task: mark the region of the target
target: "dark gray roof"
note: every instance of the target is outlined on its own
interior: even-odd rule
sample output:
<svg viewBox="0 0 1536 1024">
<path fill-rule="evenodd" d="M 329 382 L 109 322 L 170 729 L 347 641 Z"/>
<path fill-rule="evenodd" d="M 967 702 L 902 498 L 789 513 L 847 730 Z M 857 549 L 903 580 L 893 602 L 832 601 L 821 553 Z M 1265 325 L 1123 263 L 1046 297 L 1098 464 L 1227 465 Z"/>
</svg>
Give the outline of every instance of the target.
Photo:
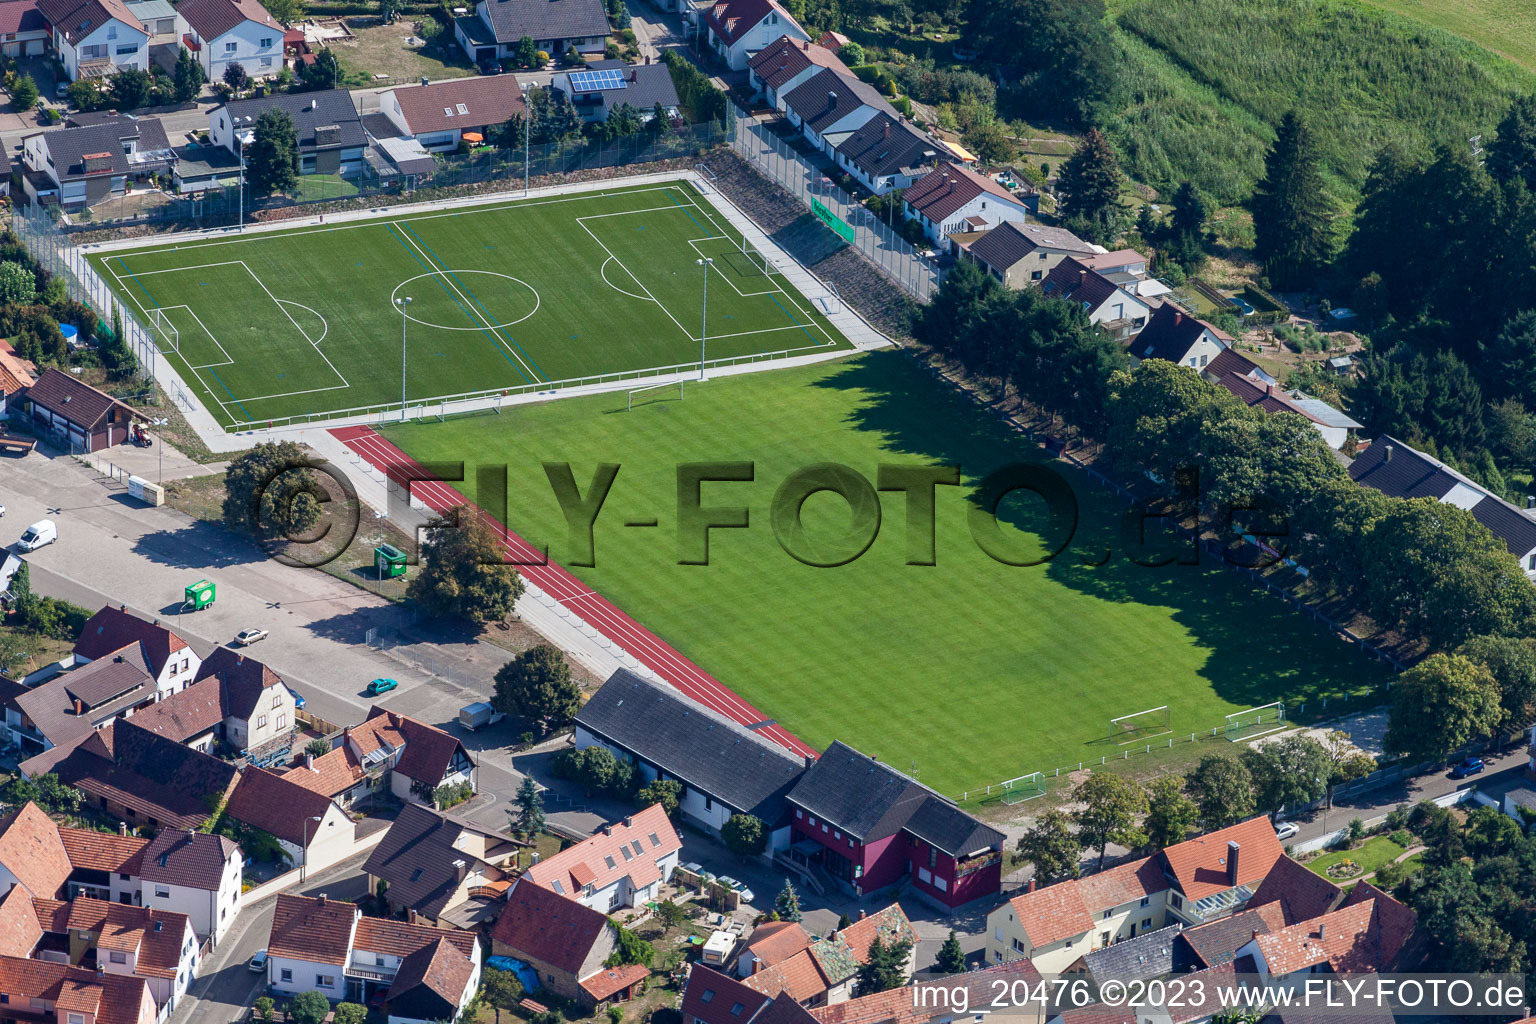
<svg viewBox="0 0 1536 1024">
<path fill-rule="evenodd" d="M 823 69 L 783 97 L 786 106 L 819 133 L 862 107 L 871 106 L 882 112 L 890 113 L 894 110 L 877 89 L 856 78 L 842 75 L 830 69 Z"/>
<path fill-rule="evenodd" d="M 969 251 L 974 258 L 1000 271 L 1006 271 L 1039 248 L 1075 253 L 1089 254 L 1093 252 L 1092 246 L 1064 228 L 1035 224 L 1019 225 L 1012 222 L 1004 222 L 970 245 Z"/>
<path fill-rule="evenodd" d="M 1130 352 L 1139 359 L 1161 359 L 1180 364 L 1185 354 L 1198 342 L 1203 332 L 1209 328 L 1220 340 L 1229 341 L 1228 336 L 1212 325 L 1187 313 L 1168 302 L 1156 310 L 1145 328 L 1131 339 Z"/>
<path fill-rule="evenodd" d="M 453 862 L 468 857 L 452 845 L 468 825 L 418 804 L 407 803 L 363 866 L 367 874 L 389 881 L 388 895 L 392 901 L 435 919 L 439 916 L 458 887 L 459 879 Z"/>
<path fill-rule="evenodd" d="M 574 37 L 606 36 L 610 30 L 602 0 L 484 0 L 482 11 L 498 42 L 516 42 L 525 34 L 537 41 L 558 40 L 567 41 Z"/>
<path fill-rule="evenodd" d="M 228 858 L 241 850 L 232 839 L 204 833 L 164 828 L 143 852 L 140 874 L 143 880 L 168 883 L 217 891 L 220 885 Z"/>
<path fill-rule="evenodd" d="M 671 776 L 738 810 L 753 814 L 773 828 L 786 817 L 785 795 L 806 770 L 802 760 L 770 740 L 695 703 L 669 685 L 649 680 L 621 668 L 598 689 L 576 717 L 577 724 L 604 740 L 629 751 Z"/>
<path fill-rule="evenodd" d="M 404 133 L 389 116 L 382 113 L 369 113 L 361 116 L 361 122 L 368 135 L 376 140 L 403 137 Z"/>
<path fill-rule="evenodd" d="M 225 105 L 232 119 L 248 117 L 254 120 L 269 109 L 281 109 L 288 113 L 294 122 L 301 151 L 312 151 L 319 147 L 316 129 L 335 125 L 339 129 L 336 142 L 327 144 L 326 148 L 355 148 L 366 146 L 366 136 L 349 91 L 334 89 L 300 93 L 286 93 L 234 101 Z"/>
<path fill-rule="evenodd" d="M 904 829 L 952 856 L 963 856 L 1002 841 L 1003 835 L 960 810 L 949 801 L 899 771 L 836 740 L 788 793 L 789 802 L 827 821 L 865 843 L 885 838 Z"/>
<path fill-rule="evenodd" d="M 52 744 L 62 745 L 71 739 L 92 732 L 95 722 L 103 721 L 128 708 L 155 698 L 155 684 L 140 646 L 134 644 L 49 680 L 14 698 L 15 705 Z M 77 698 L 85 705 L 85 714 L 75 714 L 74 703 Z"/>
<path fill-rule="evenodd" d="M 1429 497 L 1442 500 L 1459 486 L 1484 494 L 1483 498 L 1470 506 L 1471 514 L 1505 544 L 1514 556 L 1521 557 L 1536 549 L 1536 519 L 1530 516 L 1439 461 L 1386 434 L 1377 439 L 1349 465 L 1349 474 L 1355 481 L 1394 497 L 1405 498 Z"/>
<path fill-rule="evenodd" d="M 894 174 L 905 168 L 914 168 L 933 161 L 938 151 L 938 144 L 891 114 L 880 112 L 836 147 L 836 151 L 872 178 Z"/>
<path fill-rule="evenodd" d="M 599 100 L 603 104 L 606 116 L 625 103 L 641 111 L 649 111 L 659 102 L 663 107 L 674 108 L 680 104 L 672 79 L 670 69 L 664 64 L 630 65 L 618 60 L 603 60 L 589 63 L 588 70 L 624 70 L 627 84 L 620 89 L 597 90 L 589 93 L 576 92 L 572 97 L 573 103 L 578 101 L 578 97 L 591 97 L 588 101 Z"/>
<path fill-rule="evenodd" d="M 1176 940 L 1183 927 L 1179 924 L 1144 933 L 1089 952 L 1083 958 L 1091 977 L 1100 982 L 1112 979 L 1125 982 L 1147 980 L 1168 975 L 1174 970 Z"/>
<path fill-rule="evenodd" d="M 161 122 L 153 117 L 136 118 L 128 115 L 118 115 L 93 124 L 46 133 L 46 148 L 53 161 L 53 171 L 60 182 L 108 173 L 120 175 L 161 169 L 171 158 L 171 147 Z M 133 139 L 139 158 L 131 159 L 124 151 L 124 143 Z M 108 158 L 96 163 L 87 171 L 85 156 L 102 155 Z"/>
<path fill-rule="evenodd" d="M 1253 939 L 1256 934 L 1268 934 L 1271 929 L 1264 915 L 1255 910 L 1246 910 L 1240 913 L 1185 930 L 1175 943 L 1175 970 L 1196 970 L 1208 967 L 1217 967 L 1233 961 L 1237 951 Z"/>
</svg>

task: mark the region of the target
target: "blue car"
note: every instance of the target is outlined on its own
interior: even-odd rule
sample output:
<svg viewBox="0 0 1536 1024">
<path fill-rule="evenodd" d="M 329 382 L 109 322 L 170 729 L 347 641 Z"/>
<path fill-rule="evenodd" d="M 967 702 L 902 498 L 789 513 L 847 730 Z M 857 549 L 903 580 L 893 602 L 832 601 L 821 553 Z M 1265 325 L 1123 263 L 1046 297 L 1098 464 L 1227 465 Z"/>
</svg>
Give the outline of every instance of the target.
<svg viewBox="0 0 1536 1024">
<path fill-rule="evenodd" d="M 1475 757 L 1468 757 L 1453 768 L 1451 772 L 1451 779 L 1463 779 L 1485 771 L 1486 765 L 1482 758 Z"/>
<path fill-rule="evenodd" d="M 302 710 L 306 705 L 306 699 L 296 691 L 289 688 L 290 693 L 294 699 L 295 707 Z"/>
</svg>

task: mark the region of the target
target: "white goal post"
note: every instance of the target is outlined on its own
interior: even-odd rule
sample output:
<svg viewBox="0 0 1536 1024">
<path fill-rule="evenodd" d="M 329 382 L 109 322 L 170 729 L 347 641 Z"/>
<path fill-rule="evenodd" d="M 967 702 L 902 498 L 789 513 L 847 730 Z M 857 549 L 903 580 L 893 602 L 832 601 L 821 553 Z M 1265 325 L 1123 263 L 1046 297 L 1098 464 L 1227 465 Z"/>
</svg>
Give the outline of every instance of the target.
<svg viewBox="0 0 1536 1024">
<path fill-rule="evenodd" d="M 746 237 L 742 236 L 739 243 L 739 248 L 742 253 L 755 268 L 766 276 L 780 273 L 777 266 L 767 255 L 750 244 Z"/>
<path fill-rule="evenodd" d="M 670 387 L 673 382 L 668 382 L 651 384 L 627 390 L 627 406 L 626 411 L 633 411 L 633 398 L 637 394 L 665 387 Z M 685 380 L 679 379 L 676 383 L 678 390 L 678 397 L 680 401 L 683 397 Z"/>
<path fill-rule="evenodd" d="M 1226 737 L 1229 741 L 1237 742 L 1280 730 L 1286 727 L 1287 723 L 1286 711 L 1284 702 L 1279 701 L 1232 713 L 1226 716 Z"/>
<path fill-rule="evenodd" d="M 149 311 L 150 324 L 154 334 L 155 343 L 161 352 L 179 354 L 179 332 L 166 316 L 163 308 L 156 306 Z"/>
<path fill-rule="evenodd" d="M 1143 741 L 1154 736 L 1164 735 L 1171 732 L 1171 714 L 1167 704 L 1142 711 L 1109 719 L 1109 740 L 1117 742 L 1121 745 Z"/>
</svg>

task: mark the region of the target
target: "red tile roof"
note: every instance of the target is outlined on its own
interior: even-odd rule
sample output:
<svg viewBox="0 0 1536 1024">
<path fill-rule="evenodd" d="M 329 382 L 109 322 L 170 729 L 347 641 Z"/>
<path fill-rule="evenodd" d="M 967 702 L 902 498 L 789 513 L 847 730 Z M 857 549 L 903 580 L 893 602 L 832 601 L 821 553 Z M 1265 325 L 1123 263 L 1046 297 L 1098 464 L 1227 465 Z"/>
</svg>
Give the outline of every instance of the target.
<svg viewBox="0 0 1536 1024">
<path fill-rule="evenodd" d="M 1013 912 L 1033 946 L 1038 947 L 1085 933 L 1092 928 L 1093 923 L 1075 880 L 1068 880 L 1017 895 L 1010 902 Z"/>
<path fill-rule="evenodd" d="M 73 870 L 55 824 L 35 804 L 29 802 L 0 820 L 0 864 L 4 864 L 33 897 L 54 898 Z"/>
<path fill-rule="evenodd" d="M 770 997 L 754 990 L 736 979 L 695 962 L 689 975 L 681 1006 L 684 1021 L 691 1024 L 696 1020 L 705 1024 L 749 1024 L 771 1001 Z"/>
<path fill-rule="evenodd" d="M 70 863 L 74 868 L 139 875 L 144 851 L 149 841 L 143 838 L 60 826 L 58 831 Z"/>
<path fill-rule="evenodd" d="M 878 936 L 887 947 L 894 942 L 906 942 L 916 946 L 917 936 L 909 920 L 899 904 L 894 903 L 879 911 L 860 918 L 838 932 L 837 937 L 847 944 L 855 960 L 862 964 L 868 959 L 868 950 Z"/>
<path fill-rule="evenodd" d="M 1334 965 L 1337 970 L 1374 970 L 1374 966 L 1362 962 L 1360 950 L 1370 930 L 1375 902 L 1351 906 L 1255 939 L 1268 971 L 1272 976 L 1283 977 L 1301 969 L 1324 963 Z"/>
<path fill-rule="evenodd" d="M 144 656 L 155 675 L 159 674 L 172 654 L 180 651 L 188 646 L 187 642 L 172 630 L 144 620 L 120 608 L 105 606 L 92 616 L 84 626 L 74 648 L 75 655 L 95 660 L 135 643 L 141 644 Z"/>
<path fill-rule="evenodd" d="M 506 905 L 491 930 L 491 938 L 513 950 L 537 958 L 574 977 L 579 973 L 593 948 L 611 927 L 605 915 L 535 884 L 516 884 L 510 892 Z"/>
<path fill-rule="evenodd" d="M 4 896 L 0 896 L 0 955 L 9 956 L 29 957 L 43 934 L 33 902 L 24 886 L 14 886 Z"/>
<path fill-rule="evenodd" d="M 474 933 L 456 929 L 440 929 L 428 926 L 411 924 L 391 919 L 363 917 L 358 922 L 353 941 L 354 948 L 366 951 L 404 957 L 431 945 L 441 938 L 445 938 L 466 957 L 472 956 L 477 939 Z"/>
<path fill-rule="evenodd" d="M 392 770 L 397 771 L 411 779 L 435 786 L 440 784 L 456 754 L 461 751 L 468 756 L 461 743 L 450 734 L 420 721 L 392 712 L 375 705 L 364 722 L 347 730 L 346 734 L 356 746 L 356 752 L 360 757 L 374 750 L 403 748 Z"/>
<path fill-rule="evenodd" d="M 343 745 L 313 760 L 312 764 L 307 765 L 302 763 L 282 773 L 282 778 L 329 798 L 336 798 L 362 781 L 365 776 L 360 763 L 350 747 Z"/>
<path fill-rule="evenodd" d="M 200 36 L 203 43 L 210 44 L 229 31 L 248 20 L 281 33 L 282 27 L 257 0 L 185 0 L 176 7 L 176 13 L 184 18 L 189 26 Z"/>
<path fill-rule="evenodd" d="M 729 45 L 733 45 L 771 13 L 777 12 L 785 23 L 799 27 L 787 10 L 774 0 L 720 0 L 706 10 L 705 20 L 715 34 Z"/>
<path fill-rule="evenodd" d="M 745 979 L 747 986 L 766 996 L 775 997 L 782 992 L 787 994 L 797 1002 L 805 1003 L 829 989 L 832 983 L 823 972 L 816 959 L 808 947 L 779 962 L 763 968 Z"/>
<path fill-rule="evenodd" d="M 97 948 L 136 953 L 135 974 L 148 977 L 175 978 L 180 970 L 182 951 L 188 938 L 190 926 L 185 914 L 80 897 L 70 902 L 67 926 L 72 931 L 94 932 Z"/>
<path fill-rule="evenodd" d="M 968 203 L 986 193 L 1022 209 L 1017 198 L 1005 188 L 986 176 L 960 165 L 944 165 L 926 175 L 907 189 L 902 196 L 903 200 L 925 216 L 936 225 L 940 224 Z"/>
<path fill-rule="evenodd" d="M 923 1024 L 938 1017 L 959 1018 L 960 1014 L 941 1013 L 930 1003 L 923 1003 L 914 998 L 912 987 L 901 987 L 835 1004 L 812 1008 L 809 1013 L 821 1024 Z M 1011 989 L 1016 981 L 1034 988 L 1042 983 L 1042 977 L 1029 959 L 1021 958 L 1001 964 L 996 964 L 947 979 L 942 983 L 950 995 L 957 987 L 965 990 L 965 996 L 955 996 L 956 1005 L 963 997 L 972 1008 L 989 1006 L 1002 985 L 1005 991 Z"/>
<path fill-rule="evenodd" d="M 1094 914 L 1105 909 L 1139 901 L 1144 897 L 1166 890 L 1169 884 L 1162 870 L 1161 862 L 1155 857 L 1126 863 L 1078 880 L 1077 885 L 1085 906 Z"/>
<path fill-rule="evenodd" d="M 650 974 L 650 968 L 637 964 L 632 964 L 613 968 L 607 968 L 579 982 L 582 989 L 597 1002 L 601 1002 L 647 978 Z"/>
<path fill-rule="evenodd" d="M 766 967 L 787 959 L 810 945 L 810 937 L 798 922 L 779 921 L 765 924 L 754 929 L 745 947 Z"/>
<path fill-rule="evenodd" d="M 386 1001 L 395 1000 L 416 987 L 424 987 L 435 993 L 450 1005 L 457 1006 L 467 987 L 474 970 L 474 963 L 452 938 L 453 933 L 430 928 L 424 930 L 435 933 L 434 939 L 406 955 L 386 995 Z"/>
<path fill-rule="evenodd" d="M 1268 816 L 1257 817 L 1169 847 L 1161 853 L 1180 890 L 1187 899 L 1196 900 L 1225 891 L 1236 885 L 1257 886 L 1284 854 Z M 1236 882 L 1229 878 L 1228 851 L 1231 842 L 1240 844 Z"/>
<path fill-rule="evenodd" d="M 1344 900 L 1344 891 L 1328 879 L 1284 856 L 1273 866 L 1245 906 L 1250 910 L 1273 906 L 1283 914 L 1284 923 L 1288 925 L 1317 918 L 1337 908 Z"/>
<path fill-rule="evenodd" d="M 221 696 L 225 715 L 248 721 L 260 705 L 261 699 L 269 688 L 283 685 L 282 678 L 263 663 L 241 652 L 222 646 L 213 651 L 201 664 L 195 678 L 200 681 L 216 676 L 222 684 Z"/>
<path fill-rule="evenodd" d="M 36 998 L 55 1002 L 62 1009 L 95 1014 L 96 1024 L 147 1024 L 155 1019 L 155 1006 L 145 979 L 131 975 L 101 974 L 63 964 L 5 956 L 0 958 L 0 989 L 15 1003 L 23 999 Z"/>
<path fill-rule="evenodd" d="M 137 711 L 133 716 L 134 724 L 178 743 L 182 743 L 215 729 L 224 719 L 220 682 L 214 679 L 205 679 Z"/>
<path fill-rule="evenodd" d="M 306 847 L 313 842 L 323 825 L 309 820 L 314 817 L 324 818 L 335 805 L 328 796 L 315 792 L 264 768 L 248 767 L 241 775 L 228 800 L 227 811 L 230 816 L 243 823 L 256 827 L 297 846 Z"/>
<path fill-rule="evenodd" d="M 267 946 L 269 954 L 318 963 L 344 965 L 347 961 L 354 925 L 360 913 L 356 905 L 348 901 L 278 894 Z"/>
<path fill-rule="evenodd" d="M 785 35 L 755 54 L 749 61 L 749 66 L 765 83 L 769 88 L 776 89 L 810 67 L 820 67 L 851 74 L 845 63 L 830 49 Z"/>
<path fill-rule="evenodd" d="M 680 850 L 682 843 L 659 803 L 636 813 L 624 821 L 613 823 L 589 838 L 529 868 L 525 874 L 526 879 L 567 896 L 579 896 L 583 887 L 589 884 L 600 890 L 627 876 L 633 888 L 644 888 L 662 877 L 657 861 Z"/>
<path fill-rule="evenodd" d="M 46 20 L 38 9 L 36 0 L 7 0 L 0 3 L 0 34 L 13 34 L 32 31 L 39 31 L 46 29 Z M 5 370 L 4 361 L 0 359 L 0 382 L 4 382 Z"/>
</svg>

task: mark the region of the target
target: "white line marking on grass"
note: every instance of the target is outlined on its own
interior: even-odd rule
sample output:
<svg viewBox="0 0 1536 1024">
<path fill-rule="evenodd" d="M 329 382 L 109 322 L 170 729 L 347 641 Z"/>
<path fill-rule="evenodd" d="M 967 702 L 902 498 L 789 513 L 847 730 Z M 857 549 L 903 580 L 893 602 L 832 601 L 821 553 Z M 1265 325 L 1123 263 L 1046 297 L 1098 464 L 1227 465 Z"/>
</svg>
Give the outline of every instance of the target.
<svg viewBox="0 0 1536 1024">
<path fill-rule="evenodd" d="M 164 309 L 185 309 L 219 350 L 224 357 L 223 362 L 214 362 L 195 365 L 193 369 L 199 369 L 223 365 L 234 365 L 235 361 L 213 333 L 201 320 L 193 309 L 186 305 L 168 307 L 160 307 Z M 182 358 L 191 366 L 190 362 L 183 354 Z"/>
<path fill-rule="evenodd" d="M 311 313 L 321 321 L 323 328 L 321 338 L 310 341 L 314 346 L 318 348 L 320 344 L 328 334 L 328 320 L 311 307 L 292 300 L 285 300 L 277 299 L 278 304 L 293 305 L 306 310 Z"/>
<path fill-rule="evenodd" d="M 624 295 L 643 301 L 657 302 L 654 298 L 643 295 L 637 295 L 622 288 L 613 283 L 607 276 L 607 268 L 610 263 L 618 262 L 611 256 L 600 267 L 600 276 L 612 289 Z"/>
<path fill-rule="evenodd" d="M 684 334 L 684 336 L 692 340 L 692 335 L 676 318 L 667 307 L 659 302 L 634 272 L 629 269 L 584 222 L 584 218 L 577 216 L 576 221 L 608 255 L 610 259 L 619 264 L 643 290 L 651 301 L 655 302 Z"/>
<path fill-rule="evenodd" d="M 132 271 L 130 276 L 139 277 L 194 270 L 243 264 L 241 260 L 226 261 L 186 266 L 174 267 L 150 271 Z M 137 252 L 133 255 L 146 255 L 150 253 Z M 175 251 L 173 250 L 157 250 L 161 251 Z"/>
<path fill-rule="evenodd" d="M 350 387 L 349 383 L 343 374 L 338 370 L 319 346 L 318 341 L 311 339 L 288 311 L 284 303 L 275 296 L 254 271 L 249 268 L 242 259 L 241 264 L 256 282 L 293 325 L 300 336 L 310 343 L 315 350 L 342 382 L 342 387 Z M 325 329 L 328 333 L 328 321 Z M 328 388 L 315 390 L 331 390 Z M 297 302 L 293 305 L 302 305 Z"/>
</svg>

